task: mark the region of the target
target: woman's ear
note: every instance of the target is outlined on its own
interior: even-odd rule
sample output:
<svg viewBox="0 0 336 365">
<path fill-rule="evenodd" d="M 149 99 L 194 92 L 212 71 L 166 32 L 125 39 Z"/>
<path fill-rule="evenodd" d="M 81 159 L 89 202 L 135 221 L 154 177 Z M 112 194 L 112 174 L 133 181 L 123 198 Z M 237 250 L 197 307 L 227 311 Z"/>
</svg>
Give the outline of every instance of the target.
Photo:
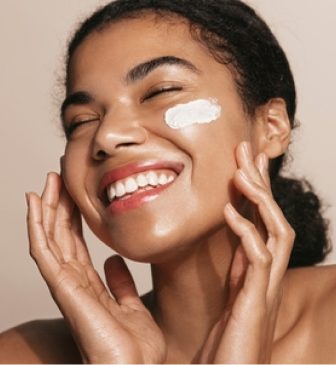
<svg viewBox="0 0 336 365">
<path fill-rule="evenodd" d="M 256 112 L 254 133 L 255 141 L 255 146 L 258 150 L 257 153 L 263 152 L 267 154 L 269 158 L 273 159 L 283 154 L 289 145 L 291 133 L 291 127 L 286 107 L 286 104 L 284 100 L 279 98 L 272 99 L 266 104 L 258 108 Z"/>
</svg>

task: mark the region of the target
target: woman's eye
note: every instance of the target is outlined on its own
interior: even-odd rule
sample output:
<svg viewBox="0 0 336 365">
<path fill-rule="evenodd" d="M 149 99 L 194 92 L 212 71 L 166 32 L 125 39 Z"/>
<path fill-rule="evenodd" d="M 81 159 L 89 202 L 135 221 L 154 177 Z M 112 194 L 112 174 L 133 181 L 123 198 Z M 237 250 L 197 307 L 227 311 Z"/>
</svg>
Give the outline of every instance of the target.
<svg viewBox="0 0 336 365">
<path fill-rule="evenodd" d="M 99 117 L 95 116 L 91 116 L 86 118 L 81 119 L 77 119 L 73 121 L 68 125 L 65 128 L 65 130 L 66 138 L 69 139 L 73 132 L 79 127 L 85 124 L 95 121 L 99 120 Z"/>
<path fill-rule="evenodd" d="M 178 91 L 182 90 L 182 87 L 178 86 L 164 86 L 166 87 L 161 87 L 150 91 L 146 96 L 144 99 L 144 101 L 152 98 L 160 94 L 174 92 L 174 91 Z"/>
</svg>

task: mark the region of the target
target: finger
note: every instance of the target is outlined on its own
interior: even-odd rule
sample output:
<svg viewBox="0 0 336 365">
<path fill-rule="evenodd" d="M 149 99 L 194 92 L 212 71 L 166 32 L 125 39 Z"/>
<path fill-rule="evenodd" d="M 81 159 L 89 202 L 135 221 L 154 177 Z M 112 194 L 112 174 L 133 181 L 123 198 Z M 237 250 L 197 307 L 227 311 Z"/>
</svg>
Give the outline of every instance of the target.
<svg viewBox="0 0 336 365">
<path fill-rule="evenodd" d="M 280 209 L 274 200 L 271 191 L 268 181 L 266 162 L 266 154 L 261 154 L 256 157 L 256 162 L 254 162 L 249 143 L 243 142 L 238 145 L 236 153 L 238 167 L 239 167 L 234 176 L 234 181 L 236 185 L 242 193 L 258 207 L 265 207 L 263 208 L 271 207 L 273 212 L 278 215 L 277 218 L 283 218 L 283 222 L 286 221 Z M 266 214 L 263 218 L 267 218 Z M 278 225 L 274 225 L 275 228 Z"/>
<path fill-rule="evenodd" d="M 53 274 L 59 272 L 60 268 L 58 260 L 50 249 L 48 242 L 48 238 L 45 231 L 42 220 L 42 203 L 40 198 L 34 193 L 28 193 L 27 198 L 28 207 L 27 222 L 28 234 L 30 246 L 30 254 L 35 261 L 42 275 L 47 282 L 52 282 Z"/>
<path fill-rule="evenodd" d="M 88 250 L 86 242 L 83 235 L 82 220 L 82 218 L 79 210 L 77 206 L 75 206 L 73 213 L 72 220 L 72 224 L 71 228 L 74 240 L 75 240 L 77 256 L 78 260 L 85 265 L 92 265 L 92 261 Z"/>
<path fill-rule="evenodd" d="M 59 202 L 59 196 L 61 189 L 62 184 L 59 176 L 55 173 L 48 173 L 46 183 L 43 192 L 41 196 L 42 207 L 43 225 L 48 238 L 53 239 L 54 235 L 55 219 Z"/>
<path fill-rule="evenodd" d="M 59 201 L 57 207 L 54 228 L 54 239 L 57 243 L 62 254 L 62 258 L 67 262 L 72 259 L 78 259 L 82 264 L 93 265 L 89 255 L 85 241 L 83 237 L 81 216 L 79 211 L 63 184 L 60 193 Z"/>
<path fill-rule="evenodd" d="M 55 243 L 55 239 L 54 235 L 55 231 L 55 226 L 57 211 L 59 203 L 59 199 L 62 183 L 58 174 L 54 173 L 49 173 L 47 176 L 46 184 L 43 192 L 41 198 L 42 212 L 42 216 L 41 220 L 47 239 L 47 243 L 50 249 L 59 260 L 62 260 L 63 258 L 62 254 L 59 248 Z"/>
<path fill-rule="evenodd" d="M 288 247 L 284 254 L 284 261 L 286 264 L 286 269 L 288 263 L 290 254 L 294 243 L 295 233 L 292 228 L 289 224 L 284 216 L 282 211 L 274 200 L 271 194 L 271 201 L 276 203 L 275 206 L 278 213 L 282 222 L 284 222 L 283 226 L 285 235 L 288 241 Z M 263 179 L 267 186 L 271 189 L 271 183 L 268 168 L 269 164 L 269 160 L 266 154 L 262 153 L 257 156 L 255 160 L 256 165 Z M 262 220 L 258 212 L 256 215 L 256 225 L 258 229 L 264 237 L 267 232 L 266 226 Z M 280 247 L 280 251 L 284 251 L 280 244 L 274 240 L 270 240 L 268 246 L 272 252 L 276 252 Z"/>
<path fill-rule="evenodd" d="M 281 210 L 273 198 L 269 182 L 266 158 L 263 154 L 257 156 L 255 164 L 253 160 L 248 145 L 241 143 L 237 149 L 237 161 L 239 168 L 234 176 L 234 182 L 237 188 L 250 200 L 255 204 L 257 211 L 255 216 L 256 220 L 255 224 L 257 225 L 261 235 L 265 239 L 267 236 L 267 247 L 275 259 L 274 261 L 272 275 L 280 279 L 287 268 L 294 241 L 295 233 L 285 218 Z"/>
<path fill-rule="evenodd" d="M 73 259 L 77 259 L 77 252 L 75 238 L 72 230 L 73 216 L 75 208 L 75 204 L 69 195 L 64 186 L 63 186 L 61 190 L 58 204 L 55 217 L 54 238 L 55 242 L 57 242 L 59 248 L 62 254 L 64 261 L 67 262 Z"/>
<path fill-rule="evenodd" d="M 258 208 L 254 207 L 254 219 L 255 225 L 263 241 L 267 244 L 268 237 L 269 237 L 266 226 L 265 225 L 262 219 L 258 210 Z"/>
<path fill-rule="evenodd" d="M 295 233 L 285 218 L 282 212 L 270 194 L 258 185 L 241 177 L 241 185 L 240 189 L 246 197 L 252 201 L 257 207 L 261 220 L 265 227 L 263 230 L 260 230 L 261 223 L 256 222 L 260 231 L 259 236 L 261 241 L 267 249 L 274 259 L 271 278 L 276 278 L 275 285 L 277 285 L 281 280 L 287 268 L 294 241 Z M 265 243 L 265 236 L 267 236 L 267 239 Z"/>
<path fill-rule="evenodd" d="M 295 235 L 293 230 L 284 216 L 283 213 L 273 198 L 270 191 L 262 186 L 257 182 L 246 176 L 246 174 L 240 170 L 238 170 L 235 175 L 234 180 L 237 187 L 244 195 L 256 205 L 262 221 L 265 226 L 267 233 L 267 248 L 275 255 L 280 256 L 283 262 L 283 265 L 287 266 L 289 258 L 293 245 Z"/>
<path fill-rule="evenodd" d="M 248 142 L 242 142 L 237 146 L 236 153 L 236 157 L 238 168 L 244 171 L 246 175 L 257 182 L 266 189 L 270 189 L 269 179 L 268 174 L 268 160 L 267 156 L 263 153 L 261 153 L 254 158 L 252 151 L 251 144 Z"/>
<path fill-rule="evenodd" d="M 263 220 L 260 217 L 260 213 L 258 212 L 259 206 L 259 202 L 265 201 L 266 197 L 273 202 L 273 198 L 270 185 L 268 170 L 268 157 L 263 153 L 256 156 L 255 161 L 253 159 L 252 150 L 249 142 L 243 142 L 238 145 L 236 153 L 237 157 L 237 163 L 239 167 L 238 171 L 235 177 L 239 177 L 235 182 L 239 184 L 237 186 L 243 193 L 245 195 L 257 206 L 257 210 L 254 210 L 255 218 L 255 223 L 262 236 L 266 241 L 267 237 L 267 234 Z M 246 191 L 241 183 L 245 181 L 249 181 L 254 183 L 255 187 L 260 189 L 257 192 L 256 188 L 254 192 L 258 199 L 256 201 L 251 195 L 247 195 L 252 191 Z"/>
<path fill-rule="evenodd" d="M 133 309 L 138 309 L 144 307 L 138 295 L 134 281 L 123 259 L 119 255 L 114 255 L 107 259 L 104 266 L 107 284 L 112 294 L 115 298 L 118 303 L 122 305 L 126 305 L 135 308 Z"/>
<path fill-rule="evenodd" d="M 234 178 L 234 182 L 239 190 L 250 200 L 257 206 L 259 212 L 263 222 L 265 224 L 269 236 L 276 239 L 282 239 L 286 242 L 291 243 L 287 249 L 291 249 L 293 234 L 292 230 L 279 207 L 273 198 L 269 185 L 265 183 L 264 179 L 266 179 L 266 166 L 260 166 L 261 173 L 255 164 L 248 152 L 248 149 L 243 142 L 237 149 L 237 160 L 240 167 L 235 174 Z M 265 165 L 260 161 L 265 157 L 261 156 L 257 158 L 257 163 L 260 165 Z M 275 242 L 275 240 L 271 240 L 268 242 Z M 274 249 L 277 247 L 270 247 L 270 249 Z"/>
<path fill-rule="evenodd" d="M 270 272 L 272 264 L 272 256 L 262 239 L 254 224 L 240 215 L 230 203 L 225 206 L 224 213 L 225 221 L 235 234 L 239 237 L 249 264 L 248 270 L 252 276 L 246 275 L 245 283 L 250 284 L 248 281 L 253 278 L 252 287 L 256 288 L 255 293 L 259 293 L 261 295 L 265 294 L 268 286 Z"/>
<path fill-rule="evenodd" d="M 98 273 L 94 268 L 93 265 L 89 264 L 91 265 L 86 265 L 86 271 L 90 285 L 88 289 L 92 293 L 94 297 L 98 299 L 101 304 L 106 308 L 115 309 L 119 306 L 118 305 L 113 299 L 107 289 L 101 278 Z"/>
<path fill-rule="evenodd" d="M 229 296 L 226 308 L 226 310 L 230 311 L 233 305 L 236 300 L 238 294 L 243 286 L 245 277 L 249 262 L 243 247 L 240 243 L 237 248 L 235 252 L 231 267 L 230 273 L 229 286 Z"/>
<path fill-rule="evenodd" d="M 263 180 L 268 187 L 271 188 L 271 185 L 269 171 L 269 160 L 268 156 L 264 153 L 260 153 L 262 154 L 257 155 L 255 159 L 255 163 L 258 169 Z"/>
</svg>

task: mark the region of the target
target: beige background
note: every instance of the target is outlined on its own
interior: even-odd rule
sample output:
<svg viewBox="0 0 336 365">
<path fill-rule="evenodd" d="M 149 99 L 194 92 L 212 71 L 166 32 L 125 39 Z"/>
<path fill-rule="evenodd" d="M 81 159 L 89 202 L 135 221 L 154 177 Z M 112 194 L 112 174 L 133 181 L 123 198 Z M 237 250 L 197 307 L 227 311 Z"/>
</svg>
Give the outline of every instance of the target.
<svg viewBox="0 0 336 365">
<path fill-rule="evenodd" d="M 24 191 L 41 191 L 46 173 L 51 170 L 57 170 L 64 143 L 58 124 L 58 86 L 56 81 L 62 67 L 63 47 L 66 39 L 75 22 L 104 1 L 90 0 L 0 0 L 0 104 L 1 130 L 0 135 L 1 163 L 1 202 L 0 213 L 1 221 L 0 240 L 1 244 L 0 265 L 0 331 L 23 321 L 37 318 L 58 316 L 58 310 L 49 295 L 48 291 L 28 253 L 25 223 L 25 206 Z M 249 0 L 262 13 L 279 38 L 289 56 L 297 83 L 299 99 L 298 117 L 302 123 L 300 131 L 296 134 L 293 152 L 295 159 L 292 169 L 298 176 L 305 175 L 315 184 L 324 200 L 331 206 L 326 214 L 336 223 L 335 192 L 336 181 L 335 144 L 336 127 L 335 96 L 336 76 L 335 72 L 336 58 L 335 38 L 336 34 L 336 0 Z M 101 272 L 102 262 L 111 252 L 88 233 L 87 238 L 96 268 Z M 150 288 L 149 267 L 132 263 L 131 268 L 135 275 L 141 294 Z M 336 255 L 331 255 L 328 262 L 336 262 Z M 332 236 L 334 242 L 336 237 L 334 231 Z"/>
</svg>

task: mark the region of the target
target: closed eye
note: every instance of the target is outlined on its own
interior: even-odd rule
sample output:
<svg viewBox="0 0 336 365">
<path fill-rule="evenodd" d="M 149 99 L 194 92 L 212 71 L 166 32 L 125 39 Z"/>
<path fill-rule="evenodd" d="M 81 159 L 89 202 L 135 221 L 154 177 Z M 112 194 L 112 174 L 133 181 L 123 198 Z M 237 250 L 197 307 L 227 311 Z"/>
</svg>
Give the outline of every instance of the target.
<svg viewBox="0 0 336 365">
<path fill-rule="evenodd" d="M 155 97 L 160 94 L 166 93 L 170 93 L 176 91 L 181 91 L 183 87 L 179 86 L 162 86 L 164 87 L 157 88 L 152 90 L 147 94 L 143 100 L 144 101 L 148 100 Z"/>
<path fill-rule="evenodd" d="M 100 118 L 96 116 L 94 116 L 84 119 L 71 122 L 68 126 L 65 127 L 65 134 L 67 139 L 69 139 L 73 132 L 79 127 L 85 124 L 95 121 L 99 120 Z"/>
</svg>

